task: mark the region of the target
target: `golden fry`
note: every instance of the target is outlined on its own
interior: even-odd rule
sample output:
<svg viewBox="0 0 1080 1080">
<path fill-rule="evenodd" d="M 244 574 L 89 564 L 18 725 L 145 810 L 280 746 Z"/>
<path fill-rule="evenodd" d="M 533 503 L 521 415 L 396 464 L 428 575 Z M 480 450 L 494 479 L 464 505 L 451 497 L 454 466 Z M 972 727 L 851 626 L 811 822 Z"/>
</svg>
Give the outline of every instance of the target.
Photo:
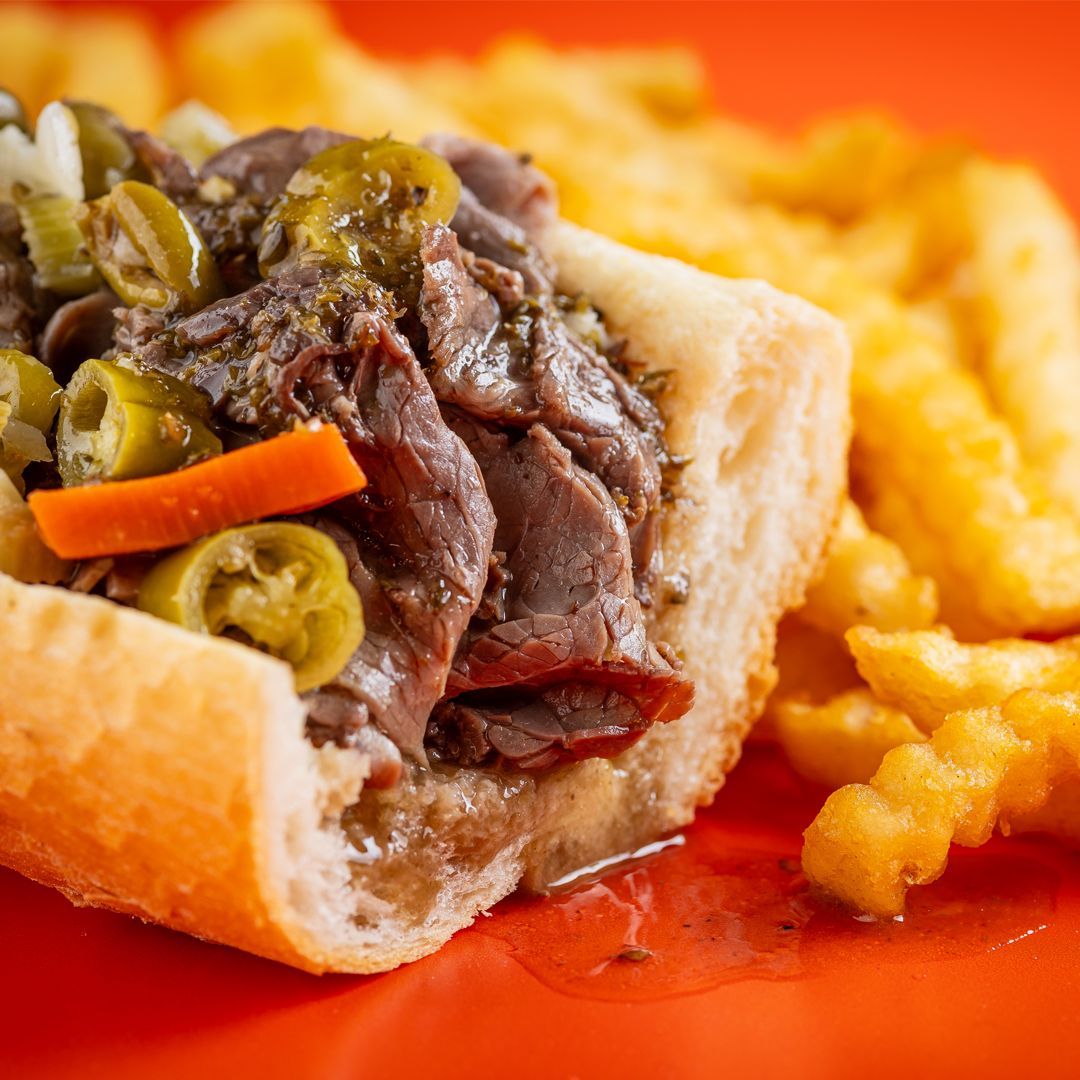
<svg viewBox="0 0 1080 1080">
<path fill-rule="evenodd" d="M 1016 815 L 1001 824 L 1001 830 L 1009 835 L 1034 832 L 1050 834 L 1073 845 L 1080 846 L 1080 778 L 1067 778 L 1055 786 L 1045 804 L 1037 810 Z"/>
<path fill-rule="evenodd" d="M 1064 778 L 1075 778 L 1080 768 L 1080 695 L 1022 691 L 998 706 L 953 713 L 925 744 L 907 744 L 889 752 L 869 784 L 850 785 L 833 793 L 804 835 L 803 867 L 813 884 L 851 907 L 884 918 L 902 913 L 907 888 L 936 880 L 946 868 L 950 843 L 973 847 L 986 842 L 1000 817 L 1006 830 L 1010 818 L 1030 814 L 1045 804 L 1052 786 Z"/>
<path fill-rule="evenodd" d="M 64 47 L 66 43 L 60 21 L 54 12 L 43 7 L 2 5 L 0 12 L 0 84 L 19 98 L 31 116 L 35 116 L 52 96 L 55 74 L 65 62 Z"/>
<path fill-rule="evenodd" d="M 811 127 L 797 150 L 773 168 L 759 170 L 754 183 L 755 194 L 794 211 L 814 210 L 840 221 L 849 221 L 884 199 L 909 175 L 917 160 L 918 148 L 910 135 L 896 123 L 878 114 L 860 114 L 853 116 L 827 119 Z"/>
<path fill-rule="evenodd" d="M 1045 183 L 1030 167 L 977 161 L 966 169 L 963 205 L 968 223 L 975 320 L 980 341 L 981 369 L 993 401 L 1012 426 L 1027 457 L 1043 479 L 1050 492 L 1080 517 L 1080 247 L 1072 219 Z"/>
<path fill-rule="evenodd" d="M 899 547 L 891 541 L 870 531 L 857 507 L 849 501 L 844 507 L 837 530 L 833 537 L 822 579 L 808 592 L 805 606 L 799 616 L 811 625 L 839 636 L 853 626 L 865 624 L 881 630 L 916 629 L 931 626 L 937 617 L 937 588 L 930 578 L 914 574 Z"/>
<path fill-rule="evenodd" d="M 199 98 L 245 133 L 272 125 L 298 127 L 318 123 L 360 133 L 381 134 L 389 130 L 401 138 L 416 138 L 437 130 L 469 130 L 469 126 L 456 113 L 441 107 L 416 90 L 389 65 L 369 58 L 340 33 L 328 5 L 277 2 L 264 4 L 236 4 L 213 9 L 191 20 L 180 32 L 178 54 L 181 96 Z"/>
<path fill-rule="evenodd" d="M 842 306 L 856 343 L 852 403 L 857 426 L 852 450 L 855 479 L 869 489 L 871 504 L 883 491 L 891 496 L 893 513 L 903 513 L 903 532 L 893 536 L 905 545 L 916 569 L 933 573 L 941 588 L 943 610 L 978 625 L 980 636 L 1010 636 L 1035 631 L 1060 631 L 1080 623 L 1080 527 L 1067 511 L 1051 500 L 1022 459 L 1012 431 L 992 414 L 979 382 L 916 332 L 901 311 L 886 312 L 880 304 L 859 307 Z M 921 564 L 915 552 L 930 552 L 934 565 Z M 887 525 L 871 513 L 871 523 L 890 532 Z"/>
<path fill-rule="evenodd" d="M 857 688 L 839 694 L 824 704 L 815 705 L 795 700 L 783 700 L 775 708 L 775 728 L 778 739 L 793 767 L 805 778 L 834 789 L 846 784 L 866 782 L 873 776 L 888 751 L 907 742 L 924 742 L 926 737 L 903 712 L 879 701 L 866 688 Z"/>
<path fill-rule="evenodd" d="M 1080 691 L 1080 636 L 1049 643 L 1016 639 L 979 644 L 961 644 L 946 630 L 882 633 L 868 627 L 856 627 L 845 636 L 860 673 L 881 700 L 905 711 L 923 731 L 934 731 L 949 714 L 962 710 L 1000 704 L 1018 690 L 1035 689 L 1054 693 Z"/>
<path fill-rule="evenodd" d="M 802 621 L 797 615 L 789 615 L 782 619 L 778 628 L 775 661 L 778 677 L 762 716 L 752 730 L 752 736 L 759 740 L 775 739 L 777 709 L 790 698 L 809 704 L 821 704 L 845 690 L 862 685 L 847 647 L 839 637 L 815 628 Z"/>
</svg>

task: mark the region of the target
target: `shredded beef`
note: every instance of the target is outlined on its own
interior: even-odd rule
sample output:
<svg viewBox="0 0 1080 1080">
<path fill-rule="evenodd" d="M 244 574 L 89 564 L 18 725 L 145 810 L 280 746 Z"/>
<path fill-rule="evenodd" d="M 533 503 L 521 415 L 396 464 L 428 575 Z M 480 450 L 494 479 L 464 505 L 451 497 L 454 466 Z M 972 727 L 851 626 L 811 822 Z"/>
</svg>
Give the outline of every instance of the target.
<svg viewBox="0 0 1080 1080">
<path fill-rule="evenodd" d="M 422 248 L 425 275 L 419 313 L 428 332 L 431 361 L 429 376 L 438 397 L 481 420 L 522 428 L 539 422 L 551 429 L 583 465 L 598 475 L 618 501 L 632 535 L 640 598 L 648 603 L 650 587 L 658 572 L 657 522 L 661 490 L 661 422 L 655 406 L 628 384 L 594 348 L 575 336 L 552 305 L 540 299 L 527 299 L 508 314 L 474 272 L 470 273 L 454 232 L 436 225 L 426 232 Z"/>
<path fill-rule="evenodd" d="M 468 188 L 464 188 L 451 227 L 466 249 L 501 266 L 519 273 L 528 292 L 537 296 L 548 296 L 554 291 L 555 268 L 524 229 L 487 209 Z"/>
<path fill-rule="evenodd" d="M 125 135 L 140 164 L 146 171 L 154 185 L 176 202 L 195 196 L 198 180 L 194 169 L 183 155 L 156 137 L 144 131 L 125 130 Z"/>
<path fill-rule="evenodd" d="M 130 308 L 119 306 L 112 311 L 116 320 L 113 333 L 114 348 L 120 352 L 135 352 L 150 347 L 155 336 L 161 333 L 165 328 L 167 320 L 163 312 L 140 304 Z"/>
<path fill-rule="evenodd" d="M 486 209 L 523 229 L 534 240 L 555 220 L 557 210 L 555 187 L 550 178 L 530 164 L 530 158 L 487 143 L 450 134 L 436 134 L 426 138 L 422 144 L 447 160 L 465 185 Z"/>
<path fill-rule="evenodd" d="M 143 162 L 177 190 L 183 209 L 204 235 L 234 294 L 172 324 L 142 307 L 117 312 L 116 348 L 205 392 L 228 441 L 280 433 L 298 422 L 317 417 L 338 425 L 369 480 L 365 491 L 305 518 L 337 542 L 363 604 L 367 635 L 340 675 L 305 696 L 308 738 L 354 748 L 369 756 L 372 788 L 397 783 L 404 753 L 423 763 L 427 751 L 444 762 L 538 770 L 585 757 L 617 755 L 655 723 L 674 719 L 690 709 L 694 690 L 670 647 L 648 639 L 642 608 L 658 575 L 661 471 L 667 462 L 659 413 L 616 369 L 556 294 L 555 270 L 537 245 L 556 207 L 551 183 L 519 156 L 445 135 L 427 143 L 448 158 L 465 185 L 452 226 L 426 229 L 421 250 L 423 272 L 419 311 L 407 310 L 358 271 L 307 264 L 265 281 L 257 280 L 257 247 L 264 213 L 298 167 L 320 150 L 349 140 L 324 128 L 273 129 L 229 147 L 206 162 L 198 179 L 223 178 L 213 203 L 144 147 Z M 116 570 L 100 570 L 120 592 L 127 583 Z"/>
<path fill-rule="evenodd" d="M 481 598 L 488 573 L 495 519 L 476 463 L 460 439 L 446 427 L 430 387 L 406 340 L 394 327 L 380 292 L 354 272 L 308 267 L 282 275 L 187 318 L 136 350 L 136 357 L 205 391 L 220 414 L 269 435 L 314 415 L 339 424 L 367 477 L 368 486 L 359 498 L 337 505 L 338 523 L 321 522 L 347 553 L 351 576 L 363 602 L 367 632 L 363 644 L 330 688 L 350 694 L 399 748 L 420 758 L 427 715 L 442 693 L 456 646 Z"/>
<path fill-rule="evenodd" d="M 260 279 L 257 253 L 262 228 L 269 206 L 268 200 L 257 195 L 241 194 L 215 201 L 200 199 L 187 201 L 183 205 L 184 211 L 205 241 L 219 268 L 226 291 L 231 294 L 242 292 L 258 283 Z"/>
<path fill-rule="evenodd" d="M 115 294 L 106 288 L 60 305 L 50 318 L 41 334 L 38 346 L 38 358 L 51 369 L 56 379 L 63 385 L 67 382 L 76 368 L 86 359 L 103 357 L 112 347 L 118 319 L 114 313 L 119 301 Z"/>
<path fill-rule="evenodd" d="M 32 265 L 23 253 L 21 226 L 15 206 L 0 202 L 0 348 L 12 348 L 27 352 L 33 352 L 35 324 L 38 312 L 38 303 L 35 291 Z"/>
<path fill-rule="evenodd" d="M 272 128 L 229 145 L 208 159 L 201 168 L 199 176 L 202 180 L 216 176 L 230 181 L 239 193 L 271 198 L 283 192 L 292 174 L 314 155 L 326 149 L 353 140 L 348 136 L 315 125 L 299 131 L 283 128 Z"/>
<path fill-rule="evenodd" d="M 651 725 L 631 699 L 604 685 L 567 683 L 532 693 L 509 694 L 503 702 L 489 699 L 482 703 L 470 704 L 466 697 L 438 704 L 429 723 L 428 744 L 439 757 L 467 767 L 486 765 L 510 766 L 529 771 L 545 770 L 562 762 L 617 755 L 632 746 Z"/>
<path fill-rule="evenodd" d="M 495 549 L 505 553 L 500 621 L 486 623 L 477 617 L 463 638 L 447 684 L 447 696 L 496 688 L 573 681 L 600 682 L 631 697 L 647 722 L 672 719 L 690 708 L 693 687 L 647 638 L 641 607 L 633 592 L 632 559 L 626 525 L 611 496 L 595 476 L 574 463 L 569 453 L 544 426 L 536 425 L 514 444 L 506 433 L 488 430 L 466 419 L 451 417 L 451 423 L 479 462 L 496 517 Z"/>
</svg>

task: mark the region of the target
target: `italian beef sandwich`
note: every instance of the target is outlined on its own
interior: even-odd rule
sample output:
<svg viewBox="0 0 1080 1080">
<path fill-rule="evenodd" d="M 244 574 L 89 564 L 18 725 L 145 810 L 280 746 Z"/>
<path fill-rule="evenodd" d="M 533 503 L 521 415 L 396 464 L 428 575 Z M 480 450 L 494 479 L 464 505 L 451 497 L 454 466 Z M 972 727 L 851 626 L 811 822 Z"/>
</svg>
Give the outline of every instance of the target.
<svg viewBox="0 0 1080 1080">
<path fill-rule="evenodd" d="M 551 182 L 518 154 L 446 134 L 413 144 L 276 128 L 207 152 L 206 139 L 169 145 L 87 102 L 62 102 L 0 131 L 0 861 L 80 903 L 107 907 L 314 971 L 379 972 L 429 953 L 518 885 L 537 891 L 593 861 L 631 851 L 686 822 L 717 791 L 770 687 L 776 621 L 801 601 L 821 559 L 845 483 L 849 350 L 838 323 L 809 304 L 754 281 L 732 282 L 622 246 L 559 219 Z"/>
</svg>

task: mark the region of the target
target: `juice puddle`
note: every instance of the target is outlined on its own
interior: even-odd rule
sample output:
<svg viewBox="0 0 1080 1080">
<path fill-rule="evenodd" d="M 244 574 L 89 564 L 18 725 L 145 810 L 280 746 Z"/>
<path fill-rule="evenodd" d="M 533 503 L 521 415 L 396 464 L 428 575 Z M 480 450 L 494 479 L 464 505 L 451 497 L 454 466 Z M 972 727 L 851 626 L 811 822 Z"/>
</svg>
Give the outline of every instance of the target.
<svg viewBox="0 0 1080 1080">
<path fill-rule="evenodd" d="M 1060 881 L 1059 872 L 1034 857 L 993 851 L 955 852 L 946 875 L 934 885 L 912 890 L 904 921 L 865 922 L 811 899 L 798 863 L 798 847 L 772 849 L 768 841 L 753 850 L 741 849 L 713 814 L 706 814 L 688 831 L 685 845 L 669 847 L 647 860 L 612 871 L 607 877 L 547 898 L 510 898 L 474 928 L 509 945 L 515 959 L 547 987 L 572 996 L 611 1001 L 648 1001 L 702 992 L 732 980 L 805 978 L 847 964 L 920 963 L 984 953 L 1038 933 L 1050 922 Z"/>
</svg>

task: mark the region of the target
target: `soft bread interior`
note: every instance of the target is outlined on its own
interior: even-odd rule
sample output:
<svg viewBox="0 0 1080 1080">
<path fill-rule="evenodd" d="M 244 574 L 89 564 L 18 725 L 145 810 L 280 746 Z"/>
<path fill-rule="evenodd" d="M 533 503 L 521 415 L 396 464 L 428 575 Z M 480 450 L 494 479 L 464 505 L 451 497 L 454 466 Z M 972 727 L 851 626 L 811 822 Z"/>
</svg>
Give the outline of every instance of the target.
<svg viewBox="0 0 1080 1080">
<path fill-rule="evenodd" d="M 650 734 L 615 761 L 590 761 L 540 777 L 508 777 L 476 770 L 412 771 L 398 790 L 358 795 L 366 762 L 357 753 L 314 749 L 302 738 L 303 716 L 284 666 L 226 641 L 199 638 L 106 601 L 0 580 L 0 852 L 5 863 L 82 901 L 112 907 L 313 970 L 380 971 L 430 952 L 522 881 L 534 889 L 596 858 L 627 850 L 685 823 L 717 790 L 770 686 L 775 625 L 782 611 L 799 602 L 819 560 L 844 485 L 849 351 L 838 323 L 810 305 L 757 282 L 729 282 L 560 223 L 547 240 L 566 291 L 587 293 L 639 362 L 677 372 L 664 404 L 671 447 L 694 458 L 684 474 L 682 497 L 665 519 L 665 570 L 689 576 L 688 602 L 662 608 L 655 633 L 678 647 L 698 685 L 693 713 Z"/>
</svg>

